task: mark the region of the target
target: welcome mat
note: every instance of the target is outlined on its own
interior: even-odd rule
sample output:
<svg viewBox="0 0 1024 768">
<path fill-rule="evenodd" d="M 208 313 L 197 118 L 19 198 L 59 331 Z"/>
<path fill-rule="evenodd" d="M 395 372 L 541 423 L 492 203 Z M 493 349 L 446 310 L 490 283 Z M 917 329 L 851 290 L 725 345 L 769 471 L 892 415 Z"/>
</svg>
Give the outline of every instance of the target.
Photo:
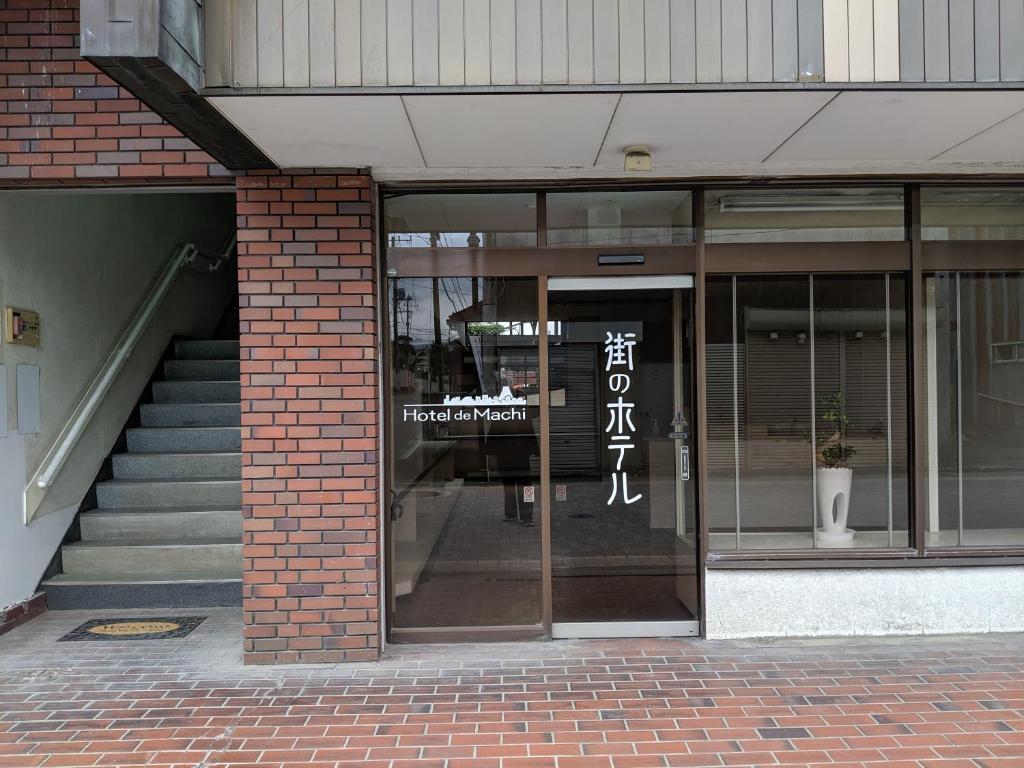
<svg viewBox="0 0 1024 768">
<path fill-rule="evenodd" d="M 206 616 L 176 616 L 174 617 L 156 617 L 101 619 L 89 620 L 59 639 L 60 642 L 68 641 L 143 640 L 170 639 L 182 638 L 188 635 L 205 620 Z"/>
</svg>

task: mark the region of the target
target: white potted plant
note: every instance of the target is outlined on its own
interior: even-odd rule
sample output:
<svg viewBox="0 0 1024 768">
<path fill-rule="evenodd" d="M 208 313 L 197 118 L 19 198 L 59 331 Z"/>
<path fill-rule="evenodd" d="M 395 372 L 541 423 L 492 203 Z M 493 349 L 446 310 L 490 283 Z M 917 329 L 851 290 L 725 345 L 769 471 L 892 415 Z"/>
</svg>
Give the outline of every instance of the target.
<svg viewBox="0 0 1024 768">
<path fill-rule="evenodd" d="M 815 437 L 817 465 L 816 474 L 816 498 L 821 527 L 815 531 L 816 544 L 825 547 L 851 546 L 855 531 L 847 527 L 853 473 L 848 464 L 857 451 L 846 442 L 850 425 L 845 409 L 845 402 L 843 392 L 833 392 L 820 397 L 817 421 L 820 426 Z"/>
</svg>

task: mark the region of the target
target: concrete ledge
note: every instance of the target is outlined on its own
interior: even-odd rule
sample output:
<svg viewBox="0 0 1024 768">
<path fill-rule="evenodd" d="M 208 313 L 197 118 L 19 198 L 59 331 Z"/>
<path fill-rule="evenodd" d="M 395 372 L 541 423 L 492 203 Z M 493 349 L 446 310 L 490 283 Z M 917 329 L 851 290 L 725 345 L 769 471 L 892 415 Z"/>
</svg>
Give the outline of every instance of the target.
<svg viewBox="0 0 1024 768">
<path fill-rule="evenodd" d="M 47 609 L 47 603 L 45 594 L 41 592 L 26 600 L 7 607 L 0 612 L 0 636 L 44 613 Z"/>
<path fill-rule="evenodd" d="M 706 635 L 713 639 L 772 637 L 883 635 L 922 635 L 1024 631 L 1024 566 L 985 566 L 975 567 L 884 569 L 731 570 L 713 569 L 706 573 Z"/>
</svg>

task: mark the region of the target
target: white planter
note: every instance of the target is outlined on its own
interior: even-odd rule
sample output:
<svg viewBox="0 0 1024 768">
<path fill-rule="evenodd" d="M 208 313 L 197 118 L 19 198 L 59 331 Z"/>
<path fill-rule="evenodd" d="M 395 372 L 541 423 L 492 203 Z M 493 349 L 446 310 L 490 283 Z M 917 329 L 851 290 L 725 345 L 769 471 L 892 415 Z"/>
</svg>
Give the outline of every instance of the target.
<svg viewBox="0 0 1024 768">
<path fill-rule="evenodd" d="M 842 546 L 852 541 L 854 531 L 847 527 L 852 481 L 852 470 L 848 468 L 817 468 L 816 473 L 816 499 L 821 528 L 817 533 L 819 544 L 838 546 Z"/>
</svg>

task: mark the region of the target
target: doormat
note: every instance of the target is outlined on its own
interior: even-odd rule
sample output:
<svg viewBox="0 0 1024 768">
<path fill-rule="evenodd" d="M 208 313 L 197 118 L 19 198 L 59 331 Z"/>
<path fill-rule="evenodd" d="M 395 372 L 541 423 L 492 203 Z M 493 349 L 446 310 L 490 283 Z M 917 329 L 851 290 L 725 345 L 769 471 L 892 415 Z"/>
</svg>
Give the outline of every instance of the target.
<svg viewBox="0 0 1024 768">
<path fill-rule="evenodd" d="M 107 619 L 93 619 L 84 623 L 59 639 L 60 642 L 69 641 L 140 640 L 173 639 L 186 637 L 205 620 L 206 616 L 177 616 L 175 617 L 154 617 Z"/>
</svg>

